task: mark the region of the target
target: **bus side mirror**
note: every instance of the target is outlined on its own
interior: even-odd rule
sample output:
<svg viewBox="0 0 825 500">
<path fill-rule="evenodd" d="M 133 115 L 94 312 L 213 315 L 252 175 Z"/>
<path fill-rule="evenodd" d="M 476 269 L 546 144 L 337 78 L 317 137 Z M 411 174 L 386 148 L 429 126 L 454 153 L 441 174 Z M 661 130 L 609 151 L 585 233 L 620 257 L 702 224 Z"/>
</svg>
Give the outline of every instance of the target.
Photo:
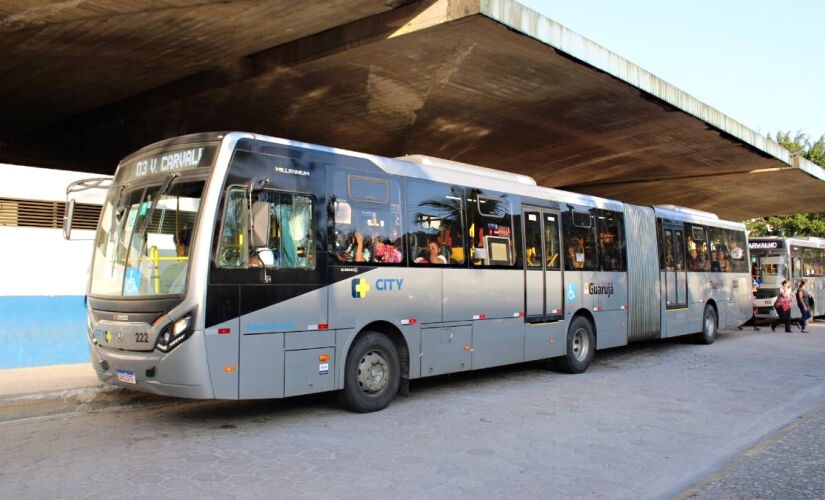
<svg viewBox="0 0 825 500">
<path fill-rule="evenodd" d="M 75 199 L 70 199 L 65 205 L 63 221 L 63 233 L 64 239 L 69 240 L 71 239 L 71 233 L 75 204 Z"/>
<path fill-rule="evenodd" d="M 251 239 L 251 246 L 254 248 L 267 246 L 269 241 L 270 225 L 269 202 L 263 201 L 253 202 L 252 210 Z"/>
</svg>

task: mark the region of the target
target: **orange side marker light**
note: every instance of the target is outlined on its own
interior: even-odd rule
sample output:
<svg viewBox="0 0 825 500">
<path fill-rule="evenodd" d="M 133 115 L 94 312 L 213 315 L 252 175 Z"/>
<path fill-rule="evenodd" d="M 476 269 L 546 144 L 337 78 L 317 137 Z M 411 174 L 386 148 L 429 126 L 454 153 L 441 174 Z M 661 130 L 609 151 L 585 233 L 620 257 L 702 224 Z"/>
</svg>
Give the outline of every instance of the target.
<svg viewBox="0 0 825 500">
<path fill-rule="evenodd" d="M 329 361 L 330 358 L 329 355 L 325 354 L 321 354 L 318 359 L 319 359 L 320 362 L 325 362 Z"/>
<path fill-rule="evenodd" d="M 223 368 L 226 373 L 230 373 L 236 371 L 236 367 L 232 366 L 227 366 Z"/>
</svg>

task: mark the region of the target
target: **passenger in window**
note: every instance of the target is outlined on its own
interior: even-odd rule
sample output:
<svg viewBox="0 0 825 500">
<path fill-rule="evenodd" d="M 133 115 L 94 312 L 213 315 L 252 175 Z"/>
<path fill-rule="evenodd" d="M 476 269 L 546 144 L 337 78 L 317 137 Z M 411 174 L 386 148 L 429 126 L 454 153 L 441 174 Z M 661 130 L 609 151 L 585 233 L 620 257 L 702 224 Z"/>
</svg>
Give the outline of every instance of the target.
<svg viewBox="0 0 825 500">
<path fill-rule="evenodd" d="M 576 269 L 583 269 L 585 265 L 584 252 L 577 252 L 577 249 L 575 245 L 572 244 L 568 246 L 568 252 L 567 257 L 570 264 L 567 268 Z"/>
<path fill-rule="evenodd" d="M 444 254 L 444 251 L 441 245 L 435 240 L 430 240 L 428 243 L 425 256 L 421 256 L 415 259 L 415 263 L 426 263 L 440 265 L 446 265 L 448 262 L 447 258 Z"/>
<path fill-rule="evenodd" d="M 400 263 L 402 260 L 402 253 L 387 239 L 382 241 L 378 238 L 375 243 L 375 251 L 374 260 L 378 262 L 387 263 Z"/>
<path fill-rule="evenodd" d="M 345 238 L 340 252 L 336 256 L 339 261 L 344 262 L 366 262 L 369 258 L 369 252 L 365 257 L 364 239 L 361 233 L 357 230 Z M 340 235 L 336 238 L 339 239 Z"/>
<path fill-rule="evenodd" d="M 696 248 L 695 244 L 690 248 L 689 246 L 688 255 L 688 260 L 687 264 L 689 270 L 694 271 L 700 270 L 698 263 L 698 252 Z"/>
<path fill-rule="evenodd" d="M 716 249 L 712 249 L 710 256 L 710 272 L 721 272 L 721 268 L 719 260 L 719 251 Z"/>
<path fill-rule="evenodd" d="M 719 259 L 720 271 L 725 272 L 730 272 L 732 268 L 732 264 L 731 262 L 730 255 L 724 247 L 719 250 Z"/>
<path fill-rule="evenodd" d="M 744 258 L 744 250 L 739 246 L 739 242 L 735 241 L 730 241 L 730 254 L 733 260 L 740 260 Z"/>
</svg>

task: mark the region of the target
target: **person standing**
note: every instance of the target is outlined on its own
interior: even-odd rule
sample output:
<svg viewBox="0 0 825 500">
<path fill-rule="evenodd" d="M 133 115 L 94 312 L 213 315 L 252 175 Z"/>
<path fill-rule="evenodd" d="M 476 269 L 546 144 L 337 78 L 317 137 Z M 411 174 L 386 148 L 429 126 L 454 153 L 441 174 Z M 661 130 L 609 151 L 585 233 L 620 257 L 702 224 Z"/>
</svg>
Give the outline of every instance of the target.
<svg viewBox="0 0 825 500">
<path fill-rule="evenodd" d="M 801 315 L 801 333 L 809 333 L 806 329 L 807 321 L 811 316 L 810 305 L 810 296 L 808 292 L 805 280 L 801 280 L 796 292 L 796 299 Z"/>
<path fill-rule="evenodd" d="M 772 331 L 775 331 L 776 326 L 781 322 L 785 325 L 785 332 L 791 333 L 790 323 L 791 319 L 791 295 L 787 280 L 783 280 L 778 295 L 774 304 L 778 317 L 771 325 Z"/>
</svg>

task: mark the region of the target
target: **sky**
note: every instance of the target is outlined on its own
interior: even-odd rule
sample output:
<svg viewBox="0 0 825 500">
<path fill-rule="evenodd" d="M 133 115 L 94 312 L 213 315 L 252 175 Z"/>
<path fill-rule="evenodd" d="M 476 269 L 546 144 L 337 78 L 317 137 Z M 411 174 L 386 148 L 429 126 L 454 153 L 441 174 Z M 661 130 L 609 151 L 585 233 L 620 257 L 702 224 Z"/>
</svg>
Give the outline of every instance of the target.
<svg viewBox="0 0 825 500">
<path fill-rule="evenodd" d="M 518 0 L 523 4 L 625 58 L 763 135 L 774 135 L 777 130 L 796 132 L 800 130 L 815 139 L 825 134 L 825 0 L 750 1 L 732 0 L 666 2 L 647 0 L 618 1 L 614 0 Z"/>
</svg>

